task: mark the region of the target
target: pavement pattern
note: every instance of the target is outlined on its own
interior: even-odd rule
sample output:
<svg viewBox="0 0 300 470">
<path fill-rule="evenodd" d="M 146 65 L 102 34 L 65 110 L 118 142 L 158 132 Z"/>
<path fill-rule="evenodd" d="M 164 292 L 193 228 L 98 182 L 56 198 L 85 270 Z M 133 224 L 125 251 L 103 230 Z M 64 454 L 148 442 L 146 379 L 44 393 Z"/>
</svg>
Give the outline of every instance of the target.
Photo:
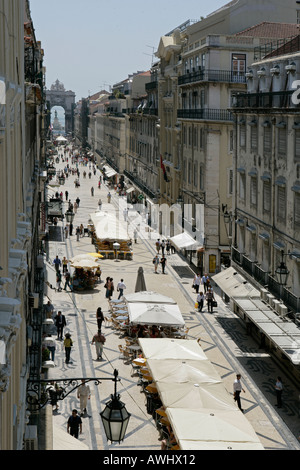
<svg viewBox="0 0 300 470">
<path fill-rule="evenodd" d="M 74 343 L 71 354 L 71 363 L 66 364 L 62 341 L 56 340 L 55 368 L 49 369 L 48 378 L 52 379 L 87 377 L 113 377 L 114 368 L 119 371 L 118 391 L 131 416 L 125 439 L 121 444 L 107 442 L 100 416 L 113 391 L 113 383 L 105 380 L 98 386 L 90 383 L 91 394 L 86 413 L 82 418 L 83 430 L 78 439 L 92 450 L 126 451 L 130 450 L 159 451 L 162 447 L 153 417 L 147 413 L 145 396 L 137 384 L 139 378 L 133 374 L 132 366 L 120 356 L 119 345 L 125 346 L 125 340 L 108 324 L 104 323 L 101 328 L 106 338 L 102 360 L 97 360 L 95 347 L 91 345 L 92 336 L 97 332 L 96 311 L 100 305 L 105 316 L 110 311 L 105 295 L 104 281 L 108 275 L 114 279 L 115 287 L 122 277 L 126 285 L 126 293 L 134 293 L 139 266 L 143 267 L 147 290 L 161 293 L 170 296 L 177 302 L 187 326 L 189 339 L 199 339 L 202 348 L 220 375 L 228 392 L 233 396 L 233 383 L 237 373 L 241 373 L 243 387 L 246 393 L 241 397 L 245 415 L 253 427 L 266 450 L 299 450 L 299 415 L 300 405 L 298 388 L 273 360 L 247 333 L 243 323 L 222 300 L 218 286 L 213 286 L 218 305 L 213 314 L 208 312 L 206 306 L 200 314 L 194 307 L 196 296 L 192 288 L 193 272 L 184 258 L 178 253 L 167 256 L 166 274 L 155 274 L 152 262 L 155 252 L 155 241 L 161 235 L 148 231 L 144 215 L 137 214 L 129 204 L 128 229 L 132 237 L 135 226 L 139 229 L 138 243 L 133 243 L 133 261 L 101 260 L 100 264 L 102 272 L 101 283 L 92 291 L 75 292 L 55 290 L 55 271 L 52 263 L 56 255 L 69 259 L 78 254 L 95 251 L 90 239 L 87 235 L 76 241 L 76 234 L 65 239 L 63 233 L 65 221 L 50 227 L 49 251 L 46 266 L 48 278 L 53 288 L 48 289 L 45 304 L 50 299 L 57 313 L 60 309 L 66 317 L 67 325 L 63 333 L 70 332 Z M 119 197 L 111 188 L 112 198 L 111 204 L 107 202 L 108 187 L 104 184 L 98 189 L 99 170 L 90 179 L 81 177 L 84 169 L 89 172 L 88 167 L 79 166 L 81 187 L 75 188 L 75 176 L 68 176 L 65 185 L 57 189 L 64 193 L 67 189 L 72 203 L 78 195 L 81 201 L 74 220 L 74 228 L 82 223 L 86 228 L 90 213 L 97 211 L 99 196 L 103 202 L 102 210 L 119 210 L 123 220 L 123 209 L 127 206 L 126 197 Z M 59 404 L 59 409 L 53 412 L 53 423 L 66 431 L 68 419 L 73 408 L 79 409 L 79 401 L 75 392 Z M 284 387 L 282 409 L 275 408 L 276 396 L 274 387 L 278 374 L 282 376 Z M 55 167 L 62 170 L 66 163 L 61 161 Z M 56 337 L 55 327 L 51 334 Z M 93 185 L 94 197 L 90 194 Z M 64 211 L 68 210 L 66 201 Z"/>
</svg>

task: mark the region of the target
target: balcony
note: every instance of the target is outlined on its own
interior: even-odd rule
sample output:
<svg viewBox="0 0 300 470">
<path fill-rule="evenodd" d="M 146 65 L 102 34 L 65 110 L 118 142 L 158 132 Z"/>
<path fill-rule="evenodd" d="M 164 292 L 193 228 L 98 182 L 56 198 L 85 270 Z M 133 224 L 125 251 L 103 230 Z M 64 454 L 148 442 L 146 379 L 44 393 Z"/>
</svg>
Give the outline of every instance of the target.
<svg viewBox="0 0 300 470">
<path fill-rule="evenodd" d="M 156 81 L 152 81 L 148 83 L 146 83 L 145 88 L 147 92 L 151 91 L 156 90 L 158 86 L 158 82 Z"/>
<path fill-rule="evenodd" d="M 293 312 L 298 312 L 300 308 L 300 297 L 298 297 L 290 291 L 289 291 L 287 287 L 281 286 L 275 278 L 269 273 L 261 269 L 257 263 L 253 262 L 237 249 L 232 246 L 232 261 L 239 265 L 244 272 L 248 274 L 263 287 L 267 288 L 269 292 L 279 299 L 281 299 L 288 308 L 290 310 Z"/>
<path fill-rule="evenodd" d="M 241 108 L 262 109 L 267 109 L 271 110 L 275 108 L 293 108 L 297 111 L 299 111 L 299 103 L 298 105 L 292 102 L 292 96 L 295 91 L 291 90 L 286 91 L 270 92 L 246 93 L 238 93 L 234 95 L 233 109 Z"/>
<path fill-rule="evenodd" d="M 208 82 L 236 83 L 246 83 L 245 73 L 240 73 L 234 72 L 227 70 L 207 70 L 203 69 L 205 70 L 201 70 L 190 72 L 178 77 L 178 85 L 180 86 L 192 83 L 201 82 L 205 81 Z"/>
<path fill-rule="evenodd" d="M 124 175 L 130 179 L 137 187 L 151 199 L 155 199 L 156 195 L 156 193 L 148 187 L 134 175 L 134 174 L 127 170 L 124 170 Z"/>
<path fill-rule="evenodd" d="M 227 122 L 233 121 L 233 116 L 231 112 L 226 109 L 179 109 L 176 116 L 180 119 L 197 119 L 202 120 L 223 121 L 229 121 Z"/>
</svg>

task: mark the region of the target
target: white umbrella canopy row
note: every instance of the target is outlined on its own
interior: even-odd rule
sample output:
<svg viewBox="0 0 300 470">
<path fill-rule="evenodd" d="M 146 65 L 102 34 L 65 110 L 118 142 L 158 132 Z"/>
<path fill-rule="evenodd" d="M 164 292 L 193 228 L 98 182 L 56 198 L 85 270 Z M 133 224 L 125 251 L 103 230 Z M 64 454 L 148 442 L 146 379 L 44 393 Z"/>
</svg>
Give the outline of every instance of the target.
<svg viewBox="0 0 300 470">
<path fill-rule="evenodd" d="M 164 407 L 181 450 L 263 450 L 263 447 L 251 425 L 243 414 L 236 407 L 231 396 L 227 391 L 222 381 L 214 367 L 210 362 L 197 341 L 189 340 L 162 338 L 149 339 L 143 338 L 139 340 L 148 367 Z"/>
</svg>

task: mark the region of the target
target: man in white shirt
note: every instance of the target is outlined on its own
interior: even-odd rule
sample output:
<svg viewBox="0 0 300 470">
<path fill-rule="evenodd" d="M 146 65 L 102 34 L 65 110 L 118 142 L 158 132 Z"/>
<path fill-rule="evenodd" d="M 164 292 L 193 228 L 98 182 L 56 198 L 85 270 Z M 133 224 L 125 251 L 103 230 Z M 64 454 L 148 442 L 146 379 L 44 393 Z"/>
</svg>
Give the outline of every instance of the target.
<svg viewBox="0 0 300 470">
<path fill-rule="evenodd" d="M 119 295 L 118 299 L 119 299 L 123 296 L 123 292 L 125 288 L 126 290 L 126 285 L 124 283 L 122 278 L 121 281 L 118 283 L 117 287 L 117 291 L 119 291 Z"/>
<path fill-rule="evenodd" d="M 244 411 L 241 407 L 240 395 L 242 391 L 245 393 L 245 391 L 242 387 L 241 380 L 241 375 L 239 374 L 236 375 L 236 380 L 235 380 L 233 385 L 234 399 L 237 403 L 238 404 L 238 408 L 243 412 Z"/>
</svg>

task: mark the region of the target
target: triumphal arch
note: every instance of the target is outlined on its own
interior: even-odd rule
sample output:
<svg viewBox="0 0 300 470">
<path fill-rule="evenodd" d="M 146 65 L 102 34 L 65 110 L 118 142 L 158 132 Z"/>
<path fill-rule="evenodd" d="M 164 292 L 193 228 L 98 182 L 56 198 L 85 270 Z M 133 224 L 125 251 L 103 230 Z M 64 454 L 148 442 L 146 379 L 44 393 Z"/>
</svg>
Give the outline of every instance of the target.
<svg viewBox="0 0 300 470">
<path fill-rule="evenodd" d="M 46 98 L 50 106 L 50 110 L 55 106 L 61 106 L 65 111 L 65 130 L 66 134 L 74 134 L 74 118 L 75 100 L 76 94 L 72 91 L 66 91 L 64 85 L 57 79 L 55 83 L 51 86 L 50 90 L 46 90 Z"/>
</svg>

